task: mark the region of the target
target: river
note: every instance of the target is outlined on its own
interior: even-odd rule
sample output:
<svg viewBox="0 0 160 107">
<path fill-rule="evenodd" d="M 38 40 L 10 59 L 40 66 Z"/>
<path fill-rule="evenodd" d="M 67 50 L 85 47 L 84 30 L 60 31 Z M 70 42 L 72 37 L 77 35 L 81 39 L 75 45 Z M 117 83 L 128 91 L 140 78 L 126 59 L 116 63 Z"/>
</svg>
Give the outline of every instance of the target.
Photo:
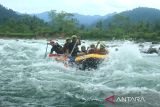
<svg viewBox="0 0 160 107">
<path fill-rule="evenodd" d="M 30 40 L 0 39 L 0 107 L 109 107 L 160 107 L 160 56 L 152 56 L 140 53 L 138 44 L 128 41 L 116 41 L 104 42 L 105 44 L 110 46 L 109 49 L 110 53 L 108 58 L 101 64 L 97 70 L 89 71 L 84 71 L 78 70 L 73 67 L 66 67 L 61 63 L 57 62 L 50 58 L 44 58 L 45 51 L 46 47 L 46 40 Z M 115 99 L 119 97 L 143 97 L 143 101 L 116 102 L 113 104 L 104 100 L 108 97 L 114 95 Z M 84 45 L 87 45 L 96 41 L 85 41 Z M 115 50 L 114 44 L 118 49 L 116 52 Z M 59 40 L 60 43 L 63 43 L 63 40 Z M 48 53 L 50 49 L 48 46 Z"/>
</svg>

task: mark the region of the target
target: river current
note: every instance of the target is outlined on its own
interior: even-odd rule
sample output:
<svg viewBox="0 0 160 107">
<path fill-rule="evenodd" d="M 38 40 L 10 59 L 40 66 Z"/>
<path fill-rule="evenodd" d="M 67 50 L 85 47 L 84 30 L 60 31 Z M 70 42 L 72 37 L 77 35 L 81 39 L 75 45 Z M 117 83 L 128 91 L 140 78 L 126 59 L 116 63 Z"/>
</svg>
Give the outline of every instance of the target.
<svg viewBox="0 0 160 107">
<path fill-rule="evenodd" d="M 160 56 L 156 55 L 149 55 L 140 53 L 140 49 L 139 45 L 133 42 L 127 41 L 118 41 L 102 42 L 109 46 L 109 57 L 101 64 L 97 70 L 89 71 L 84 71 L 78 70 L 74 67 L 65 67 L 63 63 L 57 62 L 51 58 L 44 58 L 45 51 L 46 47 L 46 40 L 12 40 L 0 39 L 0 107 L 160 107 Z M 129 97 L 131 98 L 140 97 L 145 99 L 142 101 L 115 102 L 113 104 L 105 100 L 108 97 L 114 95 L 115 99 L 119 97 Z M 84 45 L 88 45 L 91 43 L 96 43 L 96 41 L 85 41 Z M 58 41 L 63 44 L 63 39 Z M 52 47 L 48 47 L 48 54 L 50 49 Z M 149 43 L 144 43 L 147 47 Z M 115 48 L 118 48 L 118 51 L 115 51 Z"/>
</svg>

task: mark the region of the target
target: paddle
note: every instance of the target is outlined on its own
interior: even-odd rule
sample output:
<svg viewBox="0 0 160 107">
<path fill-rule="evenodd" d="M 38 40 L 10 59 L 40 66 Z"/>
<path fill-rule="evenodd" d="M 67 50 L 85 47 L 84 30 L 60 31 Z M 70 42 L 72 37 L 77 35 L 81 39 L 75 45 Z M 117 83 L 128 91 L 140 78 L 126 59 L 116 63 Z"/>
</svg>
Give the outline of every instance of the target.
<svg viewBox="0 0 160 107">
<path fill-rule="evenodd" d="M 96 46 L 96 50 L 97 48 L 100 43 L 100 41 L 98 41 Z"/>
<path fill-rule="evenodd" d="M 74 46 L 69 56 L 71 56 L 78 42 L 78 39 L 77 39 L 75 44 L 74 45 Z"/>
<path fill-rule="evenodd" d="M 47 54 L 48 46 L 48 42 L 47 44 L 45 53 L 44 58 L 46 58 Z"/>
<path fill-rule="evenodd" d="M 75 49 L 79 39 L 77 39 L 75 43 L 71 52 L 68 58 L 69 58 L 70 61 L 64 62 L 65 67 L 68 67 L 69 62 L 73 60 L 73 57 L 71 56 L 74 50 Z"/>
</svg>

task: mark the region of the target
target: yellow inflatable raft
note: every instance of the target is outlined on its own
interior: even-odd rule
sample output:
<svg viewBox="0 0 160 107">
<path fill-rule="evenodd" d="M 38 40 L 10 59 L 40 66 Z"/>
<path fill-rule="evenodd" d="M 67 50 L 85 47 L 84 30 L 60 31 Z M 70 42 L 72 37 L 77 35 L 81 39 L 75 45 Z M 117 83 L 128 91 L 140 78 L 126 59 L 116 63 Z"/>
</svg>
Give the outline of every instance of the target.
<svg viewBox="0 0 160 107">
<path fill-rule="evenodd" d="M 95 54 L 86 54 L 88 55 L 84 55 L 76 57 L 75 60 L 75 61 L 79 62 L 78 61 L 84 60 L 88 58 L 93 58 L 100 59 L 104 59 L 108 56 L 107 55 Z"/>
</svg>

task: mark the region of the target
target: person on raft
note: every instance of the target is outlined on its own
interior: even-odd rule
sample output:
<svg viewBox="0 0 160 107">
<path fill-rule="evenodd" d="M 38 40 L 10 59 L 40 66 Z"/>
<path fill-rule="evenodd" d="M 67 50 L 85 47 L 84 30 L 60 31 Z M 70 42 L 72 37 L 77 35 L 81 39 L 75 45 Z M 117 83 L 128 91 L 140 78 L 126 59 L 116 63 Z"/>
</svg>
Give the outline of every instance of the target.
<svg viewBox="0 0 160 107">
<path fill-rule="evenodd" d="M 81 46 L 81 50 L 78 54 L 78 56 L 86 55 L 87 53 L 86 47 L 85 46 Z"/>
<path fill-rule="evenodd" d="M 96 46 L 93 44 L 90 45 L 90 49 L 88 50 L 88 54 L 96 54 L 94 53 L 99 54 L 105 55 L 109 53 L 107 49 L 105 49 L 105 45 L 103 44 L 101 44 L 100 43 L 99 41 Z M 99 43 L 100 45 L 100 46 L 99 50 L 98 47 Z"/>
<path fill-rule="evenodd" d="M 51 42 L 47 44 L 50 44 L 52 47 L 50 53 L 51 54 L 55 51 L 56 54 L 64 54 L 64 56 L 68 56 L 70 62 L 74 62 L 75 58 L 77 55 L 77 54 L 79 51 L 78 45 L 82 45 L 81 44 L 80 38 L 79 38 L 75 35 L 73 35 L 71 39 L 69 38 L 66 39 L 66 42 L 63 47 L 57 43 L 56 44 L 53 40 L 49 41 Z"/>
<path fill-rule="evenodd" d="M 107 49 L 105 49 L 105 45 L 104 44 L 100 44 L 100 48 L 98 49 L 97 50 L 97 54 L 100 54 L 105 55 L 109 53 Z"/>
<path fill-rule="evenodd" d="M 75 57 L 77 56 L 77 54 L 79 51 L 78 45 L 82 45 L 81 44 L 80 38 L 79 38 L 75 35 L 72 36 L 72 41 L 73 42 L 69 43 L 68 47 L 68 51 L 70 55 L 70 56 Z"/>
<path fill-rule="evenodd" d="M 87 53 L 90 54 L 92 54 L 97 53 L 97 49 L 95 45 L 93 44 L 91 44 Z"/>
<path fill-rule="evenodd" d="M 68 55 L 69 53 L 69 44 L 71 43 L 71 39 L 69 38 L 67 38 L 65 44 L 64 43 L 63 48 L 64 54 Z"/>
<path fill-rule="evenodd" d="M 83 54 L 87 54 L 87 51 L 85 46 L 81 46 L 81 51 Z"/>
<path fill-rule="evenodd" d="M 51 54 L 55 51 L 56 54 L 63 54 L 64 52 L 63 51 L 63 47 L 56 42 L 55 43 L 52 39 L 50 42 L 51 43 L 47 43 L 50 44 L 52 47 L 50 53 Z"/>
</svg>

